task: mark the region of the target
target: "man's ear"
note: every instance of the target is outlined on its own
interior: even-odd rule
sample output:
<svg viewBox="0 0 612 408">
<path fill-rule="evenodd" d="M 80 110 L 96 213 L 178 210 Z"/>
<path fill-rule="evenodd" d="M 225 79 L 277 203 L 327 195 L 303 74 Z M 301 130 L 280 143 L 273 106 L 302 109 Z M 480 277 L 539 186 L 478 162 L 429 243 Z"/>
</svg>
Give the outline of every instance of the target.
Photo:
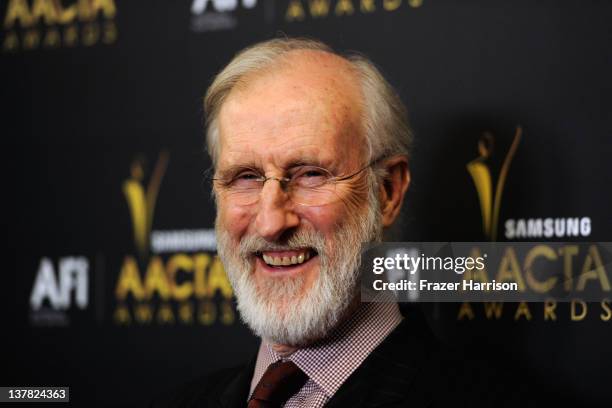
<svg viewBox="0 0 612 408">
<path fill-rule="evenodd" d="M 390 227 L 396 219 L 400 212 L 404 197 L 410 183 L 410 174 L 408 168 L 408 160 L 406 156 L 395 156 L 388 159 L 384 162 L 387 173 L 380 186 L 380 199 L 383 227 Z"/>
</svg>

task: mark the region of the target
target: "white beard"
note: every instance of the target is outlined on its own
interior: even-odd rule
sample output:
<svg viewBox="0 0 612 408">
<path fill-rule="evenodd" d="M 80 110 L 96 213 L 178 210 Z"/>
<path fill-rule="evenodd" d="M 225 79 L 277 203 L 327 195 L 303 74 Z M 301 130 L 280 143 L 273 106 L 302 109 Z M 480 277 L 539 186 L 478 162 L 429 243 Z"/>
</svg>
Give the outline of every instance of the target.
<svg viewBox="0 0 612 408">
<path fill-rule="evenodd" d="M 358 280 L 362 243 L 380 241 L 382 237 L 381 215 L 376 201 L 371 201 L 363 216 L 355 215 L 348 221 L 337 226 L 332 238 L 326 240 L 324 236 L 316 231 L 303 229 L 295 231 L 283 244 L 269 242 L 258 236 L 246 236 L 237 244 L 216 220 L 218 252 L 237 298 L 237 306 L 243 321 L 260 337 L 269 342 L 292 346 L 303 346 L 326 336 L 339 322 L 359 292 Z M 320 270 L 311 288 L 302 296 L 295 296 L 303 292 L 304 276 L 281 279 L 276 278 L 257 283 L 252 279 L 255 262 L 253 253 L 265 250 L 288 250 L 306 247 L 315 249 L 320 259 Z"/>
</svg>

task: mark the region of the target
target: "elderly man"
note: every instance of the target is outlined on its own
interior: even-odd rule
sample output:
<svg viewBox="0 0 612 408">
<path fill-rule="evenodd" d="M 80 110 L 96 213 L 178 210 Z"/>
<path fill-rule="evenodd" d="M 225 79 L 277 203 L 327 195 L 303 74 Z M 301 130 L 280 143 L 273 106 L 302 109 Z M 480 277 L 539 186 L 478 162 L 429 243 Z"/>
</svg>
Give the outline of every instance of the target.
<svg viewBox="0 0 612 408">
<path fill-rule="evenodd" d="M 406 405 L 414 408 L 429 405 L 437 390 L 428 372 L 434 343 L 424 325 L 414 319 L 403 319 L 395 303 L 360 303 L 358 271 L 361 243 L 380 241 L 384 230 L 396 221 L 409 184 L 408 157 L 412 138 L 402 102 L 374 65 L 362 56 L 340 56 L 320 42 L 298 39 L 276 39 L 255 45 L 239 53 L 217 76 L 204 98 L 207 117 L 207 144 L 214 166 L 214 193 L 218 212 L 216 221 L 218 251 L 234 289 L 242 319 L 262 341 L 258 352 L 246 366 L 219 373 L 185 388 L 167 402 L 168 406 L 296 407 Z"/>
</svg>

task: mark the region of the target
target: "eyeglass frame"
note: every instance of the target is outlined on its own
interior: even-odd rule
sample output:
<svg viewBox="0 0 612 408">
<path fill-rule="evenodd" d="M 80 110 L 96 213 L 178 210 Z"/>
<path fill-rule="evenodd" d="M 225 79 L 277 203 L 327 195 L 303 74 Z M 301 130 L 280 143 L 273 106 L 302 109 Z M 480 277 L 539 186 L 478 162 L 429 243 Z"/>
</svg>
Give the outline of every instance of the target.
<svg viewBox="0 0 612 408">
<path fill-rule="evenodd" d="M 391 157 L 387 155 L 383 155 L 373 160 L 366 165 L 350 175 L 339 177 L 335 176 L 326 181 L 323 185 L 331 183 L 335 184 L 339 182 L 350 180 L 361 173 L 365 170 L 380 163 L 381 162 Z M 281 177 L 260 175 L 255 180 L 261 183 L 260 193 L 268 179 L 269 180 L 274 180 L 278 181 L 281 188 L 284 192 L 287 192 L 287 188 L 292 179 L 289 177 Z M 220 182 L 227 183 L 227 181 L 221 178 L 209 177 L 210 182 Z M 312 167 L 320 169 L 330 174 L 332 173 L 323 167 L 315 166 L 310 166 Z M 255 204 L 259 199 L 249 204 L 244 204 L 244 206 Z M 295 203 L 297 204 L 307 206 L 317 206 L 315 205 L 308 205 L 300 203 Z"/>
</svg>

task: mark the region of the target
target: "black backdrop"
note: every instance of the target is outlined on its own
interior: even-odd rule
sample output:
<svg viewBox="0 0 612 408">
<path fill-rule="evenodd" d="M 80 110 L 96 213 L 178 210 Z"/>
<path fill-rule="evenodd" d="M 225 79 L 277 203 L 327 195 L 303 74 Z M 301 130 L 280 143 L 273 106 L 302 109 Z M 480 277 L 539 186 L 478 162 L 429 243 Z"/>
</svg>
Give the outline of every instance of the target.
<svg viewBox="0 0 612 408">
<path fill-rule="evenodd" d="M 210 164 L 203 150 L 201 97 L 214 74 L 242 47 L 281 34 L 317 37 L 338 49 L 362 51 L 378 64 L 408 106 L 417 141 L 411 166 L 413 180 L 398 233 L 402 240 L 437 241 L 478 241 L 495 238 L 484 232 L 476 186 L 465 165 L 479 157 L 478 142 L 488 133 L 486 165 L 492 174 L 493 191 L 519 125 L 523 132 L 502 190 L 498 241 L 611 241 L 612 167 L 612 75 L 612 3 L 602 0 L 526 0 L 222 1 L 85 1 L 3 0 L 1 44 L 4 199 L 4 240 L 9 261 L 3 270 L 4 306 L 2 385 L 68 385 L 73 406 L 142 406 L 157 393 L 215 369 L 244 361 L 258 343 L 236 317 L 211 244 L 154 248 L 139 249 L 124 187 L 131 181 L 136 197 L 151 189 L 151 180 L 161 181 L 153 212 L 150 204 L 151 228 L 142 228 L 146 238 L 153 232 L 184 231 L 209 237 L 215 211 L 202 175 Z M 605 302 L 584 304 L 558 304 L 555 320 L 545 317 L 542 304 L 506 305 L 500 317 L 487 316 L 482 305 L 470 305 L 471 315 L 458 305 L 426 306 L 427 315 L 438 335 L 481 356 L 500 359 L 518 369 L 517 384 L 532 378 L 536 387 L 583 406 L 610 404 L 610 366 L 612 362 L 610 316 Z M 569 217 L 589 226 L 576 236 L 566 232 L 551 236 L 520 230 L 521 221 L 550 219 L 561 223 Z M 164 177 L 155 179 L 156 164 Z M 578 254 L 575 261 L 580 266 L 585 256 Z"/>
</svg>

